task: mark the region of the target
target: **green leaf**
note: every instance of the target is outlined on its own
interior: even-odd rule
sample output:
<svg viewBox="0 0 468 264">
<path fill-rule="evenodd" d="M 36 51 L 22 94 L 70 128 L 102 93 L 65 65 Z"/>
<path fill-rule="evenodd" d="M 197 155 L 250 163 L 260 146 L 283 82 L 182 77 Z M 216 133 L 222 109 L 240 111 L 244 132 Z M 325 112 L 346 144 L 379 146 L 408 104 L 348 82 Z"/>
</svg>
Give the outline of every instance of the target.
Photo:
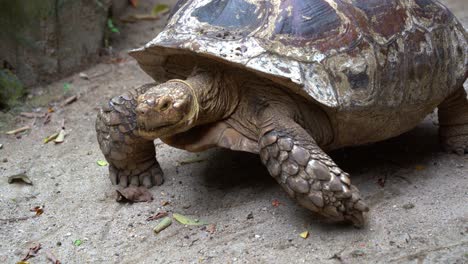
<svg viewBox="0 0 468 264">
<path fill-rule="evenodd" d="M 79 240 L 76 240 L 72 243 L 76 246 L 80 246 L 82 243 L 82 241 L 78 239 Z"/>
<path fill-rule="evenodd" d="M 69 83 L 64 83 L 63 88 L 65 92 L 69 91 L 71 88 L 71 84 Z"/>
<path fill-rule="evenodd" d="M 199 221 L 201 220 L 195 219 L 196 220 L 187 217 L 183 215 L 175 213 L 173 213 L 173 218 L 180 223 L 186 225 L 192 225 L 196 226 L 201 225 L 207 225 L 208 223 L 204 221 Z"/>
<path fill-rule="evenodd" d="M 108 162 L 104 160 L 98 160 L 97 163 L 99 166 L 107 166 L 108 164 Z"/>
<path fill-rule="evenodd" d="M 58 137 L 59 133 L 57 132 L 53 134 L 44 139 L 44 144 L 46 144 L 51 141 L 56 139 Z"/>
<path fill-rule="evenodd" d="M 165 13 L 169 12 L 170 9 L 168 5 L 164 4 L 157 4 L 153 7 L 152 11 L 152 15 L 154 16 L 161 15 Z"/>
<path fill-rule="evenodd" d="M 107 25 L 108 27 L 111 31 L 112 32 L 116 33 L 120 33 L 119 29 L 114 25 L 112 20 L 110 17 L 107 21 Z"/>
</svg>

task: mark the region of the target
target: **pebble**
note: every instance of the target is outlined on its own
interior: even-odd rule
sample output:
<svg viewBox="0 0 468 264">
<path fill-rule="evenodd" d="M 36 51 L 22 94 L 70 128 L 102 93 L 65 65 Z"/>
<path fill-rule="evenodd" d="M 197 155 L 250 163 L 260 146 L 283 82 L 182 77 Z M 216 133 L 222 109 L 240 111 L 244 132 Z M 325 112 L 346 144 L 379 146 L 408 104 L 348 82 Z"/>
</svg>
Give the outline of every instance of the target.
<svg viewBox="0 0 468 264">
<path fill-rule="evenodd" d="M 247 219 L 253 219 L 254 217 L 252 212 L 251 212 L 247 215 Z"/>
<path fill-rule="evenodd" d="M 6 159 L 5 157 L 2 161 L 5 163 L 9 162 L 8 161 L 7 157 Z"/>
<path fill-rule="evenodd" d="M 412 203 L 406 203 L 408 204 L 404 204 L 402 207 L 407 210 L 409 210 L 415 207 L 416 206 Z"/>
</svg>

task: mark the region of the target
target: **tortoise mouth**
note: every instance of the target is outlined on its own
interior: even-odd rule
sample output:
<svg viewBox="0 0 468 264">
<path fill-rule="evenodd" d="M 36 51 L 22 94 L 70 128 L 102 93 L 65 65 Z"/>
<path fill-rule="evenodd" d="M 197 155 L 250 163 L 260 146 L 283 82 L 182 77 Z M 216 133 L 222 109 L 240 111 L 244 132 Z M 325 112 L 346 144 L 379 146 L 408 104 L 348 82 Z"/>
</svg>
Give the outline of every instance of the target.
<svg viewBox="0 0 468 264">
<path fill-rule="evenodd" d="M 137 130 L 139 135 L 146 138 L 151 139 L 153 139 L 177 133 L 180 123 L 183 123 L 181 119 L 176 122 L 172 121 L 158 122 L 148 122 L 145 120 L 138 120 L 137 123 Z"/>
</svg>

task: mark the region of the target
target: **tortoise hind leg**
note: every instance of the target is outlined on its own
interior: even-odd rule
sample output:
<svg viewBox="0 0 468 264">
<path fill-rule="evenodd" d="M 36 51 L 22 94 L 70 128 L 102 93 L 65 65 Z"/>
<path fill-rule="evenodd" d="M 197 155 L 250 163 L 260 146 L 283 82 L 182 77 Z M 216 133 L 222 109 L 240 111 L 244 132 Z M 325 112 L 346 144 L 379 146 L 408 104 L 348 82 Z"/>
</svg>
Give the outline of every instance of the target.
<svg viewBox="0 0 468 264">
<path fill-rule="evenodd" d="M 298 203 L 310 210 L 325 216 L 333 220 L 341 221 L 345 220 L 353 222 L 357 226 L 362 226 L 364 222 L 363 212 L 367 212 L 368 208 L 360 197 L 358 189 L 351 184 L 348 175 L 335 164 L 329 156 L 325 154 L 305 130 L 291 119 L 278 119 L 278 115 L 273 115 L 264 122 L 259 142 L 260 148 L 260 156 L 263 163 L 268 169 L 270 173 L 288 193 L 292 197 L 296 199 Z"/>
<path fill-rule="evenodd" d="M 145 85 L 120 96 L 115 97 L 102 107 L 99 112 L 96 121 L 96 126 L 97 138 L 101 149 L 106 159 L 109 163 L 109 176 L 112 184 L 118 184 L 124 187 L 131 185 L 137 186 L 142 185 L 149 187 L 156 185 L 161 185 L 163 181 L 163 174 L 155 155 L 156 155 L 153 140 L 144 139 L 136 135 L 136 116 L 135 112 L 136 104 L 136 98 L 154 85 Z"/>
<path fill-rule="evenodd" d="M 461 155 L 468 152 L 468 102 L 467 95 L 463 87 L 462 87 L 440 104 L 438 108 L 439 126 L 439 135 L 441 143 L 446 150 Z"/>
</svg>

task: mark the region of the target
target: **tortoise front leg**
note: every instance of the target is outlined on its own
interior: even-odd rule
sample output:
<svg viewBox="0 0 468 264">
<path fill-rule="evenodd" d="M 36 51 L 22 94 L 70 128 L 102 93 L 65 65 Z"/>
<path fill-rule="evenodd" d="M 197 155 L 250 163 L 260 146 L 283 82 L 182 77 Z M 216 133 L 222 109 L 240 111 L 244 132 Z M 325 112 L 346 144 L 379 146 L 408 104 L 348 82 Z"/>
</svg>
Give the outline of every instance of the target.
<svg viewBox="0 0 468 264">
<path fill-rule="evenodd" d="M 447 151 L 454 152 L 460 155 L 468 152 L 468 102 L 467 95 L 463 87 L 462 87 L 438 106 L 439 126 L 439 135 L 442 145 Z"/>
<path fill-rule="evenodd" d="M 324 153 L 309 134 L 299 125 L 291 119 L 278 119 L 278 114 L 263 121 L 259 143 L 261 160 L 271 174 L 287 192 L 303 206 L 314 212 L 318 213 L 334 220 L 342 221 L 346 220 L 351 221 L 357 226 L 364 225 L 363 212 L 367 212 L 368 208 L 361 198 L 358 189 L 351 184 L 348 174 L 341 170 L 328 155 Z"/>
<path fill-rule="evenodd" d="M 109 163 L 109 174 L 112 184 L 118 184 L 124 187 L 131 185 L 137 186 L 142 185 L 149 187 L 156 185 L 161 185 L 163 181 L 163 174 L 159 164 L 156 159 L 156 154 L 153 140 L 145 139 L 137 135 L 135 109 L 137 105 L 136 98 L 145 92 L 154 85 L 145 85 L 113 98 L 101 108 L 97 116 L 96 125 L 97 138 L 101 149 L 106 159 Z"/>
</svg>

